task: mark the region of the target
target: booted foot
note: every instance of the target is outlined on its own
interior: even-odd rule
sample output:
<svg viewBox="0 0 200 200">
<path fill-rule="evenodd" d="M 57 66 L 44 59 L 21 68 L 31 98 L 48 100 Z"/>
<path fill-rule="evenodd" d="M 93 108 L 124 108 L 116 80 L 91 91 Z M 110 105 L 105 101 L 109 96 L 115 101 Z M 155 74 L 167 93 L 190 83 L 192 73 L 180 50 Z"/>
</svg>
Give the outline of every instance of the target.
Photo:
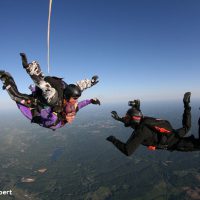
<svg viewBox="0 0 200 200">
<path fill-rule="evenodd" d="M 0 70 L 0 79 L 4 82 L 12 77 L 11 76 L 8 72 L 3 71 L 5 70 Z"/>
<path fill-rule="evenodd" d="M 0 80 L 3 76 L 4 74 L 5 76 L 5 71 L 4 70 L 0 70 Z"/>
<path fill-rule="evenodd" d="M 186 92 L 184 95 L 183 102 L 185 107 L 189 107 L 190 100 L 191 94 L 191 92 Z"/>
<path fill-rule="evenodd" d="M 27 68 L 28 67 L 28 63 L 27 58 L 25 53 L 20 53 L 21 58 L 22 60 L 22 64 L 24 68 Z"/>
<path fill-rule="evenodd" d="M 11 75 L 9 75 L 11 74 L 2 70 L 0 70 L 0 80 L 2 81 L 3 85 L 2 89 L 5 90 L 8 85 L 12 85 L 15 86 L 15 83 Z"/>
</svg>

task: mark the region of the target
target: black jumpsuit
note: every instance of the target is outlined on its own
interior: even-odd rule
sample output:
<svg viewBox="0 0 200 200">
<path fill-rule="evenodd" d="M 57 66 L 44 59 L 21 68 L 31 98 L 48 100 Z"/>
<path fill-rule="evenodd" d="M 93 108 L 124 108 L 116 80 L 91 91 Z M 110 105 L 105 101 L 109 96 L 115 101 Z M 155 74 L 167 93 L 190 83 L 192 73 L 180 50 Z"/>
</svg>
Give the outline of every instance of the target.
<svg viewBox="0 0 200 200">
<path fill-rule="evenodd" d="M 152 146 L 156 148 L 157 149 L 163 149 L 173 151 L 175 150 L 180 151 L 193 151 L 200 150 L 200 144 L 199 139 L 196 139 L 192 136 L 188 137 L 184 137 L 188 132 L 191 126 L 191 111 L 190 113 L 191 108 L 187 106 L 184 110 L 182 121 L 182 128 L 174 130 L 169 122 L 165 120 L 161 120 L 154 118 L 148 117 L 144 117 L 140 123 L 135 129 L 130 137 L 126 143 L 124 143 L 117 139 L 114 139 L 112 142 L 121 152 L 128 156 L 130 156 L 139 146 L 141 144 L 145 146 Z M 165 128 L 160 128 L 163 127 Z"/>
</svg>

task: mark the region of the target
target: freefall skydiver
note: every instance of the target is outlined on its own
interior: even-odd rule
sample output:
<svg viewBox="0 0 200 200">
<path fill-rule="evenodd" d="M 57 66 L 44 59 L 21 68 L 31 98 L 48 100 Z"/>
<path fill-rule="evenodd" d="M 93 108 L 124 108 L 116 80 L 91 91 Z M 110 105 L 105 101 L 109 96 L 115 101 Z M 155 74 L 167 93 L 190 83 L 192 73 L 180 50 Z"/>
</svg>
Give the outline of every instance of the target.
<svg viewBox="0 0 200 200">
<path fill-rule="evenodd" d="M 139 146 L 141 144 L 148 147 L 149 150 L 154 150 L 159 149 L 173 151 L 185 151 L 183 152 L 192 151 L 200 151 L 200 138 L 197 139 L 192 135 L 188 137 L 183 137 L 187 134 L 191 127 L 191 116 L 190 97 L 192 93 L 188 92 L 184 94 L 183 100 L 184 106 L 184 111 L 182 119 L 182 127 L 178 129 L 173 129 L 169 121 L 165 120 L 158 119 L 150 117 L 144 116 L 143 115 L 140 109 L 140 100 L 129 101 L 129 105 L 133 107 L 128 110 L 125 117 L 120 118 L 116 111 L 112 111 L 112 117 L 116 120 L 120 121 L 124 123 L 125 127 L 130 127 L 134 129 L 132 134 L 125 144 L 113 136 L 107 137 L 107 140 L 114 144 L 116 147 L 118 149 L 127 156 L 130 156 Z M 200 125 L 200 118 L 199 120 L 199 127 Z M 199 133 L 200 135 L 200 128 Z"/>
<path fill-rule="evenodd" d="M 64 82 L 61 78 L 50 76 L 44 76 L 41 70 L 39 63 L 35 61 L 28 63 L 26 55 L 24 53 L 20 53 L 22 60 L 22 64 L 27 73 L 28 73 L 35 84 L 35 86 L 31 85 L 29 88 L 33 93 L 29 95 L 20 93 L 17 88 L 16 84 L 12 76 L 7 72 L 0 70 L 0 78 L 3 83 L 3 89 L 6 89 L 12 100 L 16 102 L 18 107 L 25 116 L 31 120 L 31 122 L 36 123 L 44 127 L 53 129 L 54 130 L 63 126 L 67 123 L 71 123 L 75 117 L 77 111 L 91 103 L 100 105 L 100 101 L 97 98 L 85 100 L 78 103 L 78 99 L 81 95 L 83 90 L 89 88 L 98 83 L 98 76 L 93 76 L 91 80 L 87 79 L 79 81 L 75 84 L 68 84 Z"/>
</svg>

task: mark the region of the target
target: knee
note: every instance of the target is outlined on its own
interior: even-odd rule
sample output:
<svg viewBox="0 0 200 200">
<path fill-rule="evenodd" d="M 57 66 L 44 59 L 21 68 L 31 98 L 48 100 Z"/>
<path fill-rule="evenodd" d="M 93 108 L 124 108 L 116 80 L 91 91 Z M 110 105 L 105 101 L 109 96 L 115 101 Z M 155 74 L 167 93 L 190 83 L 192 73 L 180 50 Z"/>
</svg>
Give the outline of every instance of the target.
<svg viewBox="0 0 200 200">
<path fill-rule="evenodd" d="M 13 101 L 17 101 L 16 97 L 12 95 L 10 95 L 10 97 Z"/>
<path fill-rule="evenodd" d="M 129 148 L 126 146 L 125 145 L 125 149 L 124 154 L 128 157 L 132 155 L 133 151 Z"/>
<path fill-rule="evenodd" d="M 190 131 L 191 127 L 191 125 L 189 124 L 187 125 L 185 125 L 184 128 L 186 133 Z"/>
<path fill-rule="evenodd" d="M 124 154 L 128 157 L 131 156 L 132 153 L 127 152 Z"/>
</svg>

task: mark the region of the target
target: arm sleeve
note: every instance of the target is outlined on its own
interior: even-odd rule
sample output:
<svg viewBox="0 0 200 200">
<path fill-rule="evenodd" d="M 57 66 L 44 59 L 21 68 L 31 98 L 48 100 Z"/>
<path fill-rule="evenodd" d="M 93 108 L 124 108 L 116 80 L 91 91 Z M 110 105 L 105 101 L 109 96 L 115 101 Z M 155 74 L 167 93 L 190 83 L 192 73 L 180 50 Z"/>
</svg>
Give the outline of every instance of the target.
<svg viewBox="0 0 200 200">
<path fill-rule="evenodd" d="M 141 133 L 138 129 L 137 131 L 132 133 L 132 134 L 126 143 L 124 143 L 117 139 L 114 140 L 113 143 L 119 150 L 127 156 L 129 156 L 137 149 L 144 139 L 143 133 Z"/>
<path fill-rule="evenodd" d="M 76 85 L 80 87 L 81 91 L 83 91 L 87 89 L 88 88 L 92 87 L 93 86 L 92 81 L 93 80 L 85 79 L 83 80 L 78 81 L 77 80 Z"/>
<path fill-rule="evenodd" d="M 81 109 L 86 106 L 90 104 L 91 102 L 91 100 L 84 100 L 78 103 L 78 110 Z"/>
<path fill-rule="evenodd" d="M 129 119 L 127 123 L 126 117 L 121 117 L 123 118 L 119 118 L 118 121 L 122 122 L 122 124 L 123 122 L 125 127 L 129 127 L 130 125 Z"/>
<path fill-rule="evenodd" d="M 119 121 L 123 123 L 125 123 L 125 121 L 124 117 L 122 117 L 116 120 Z"/>
</svg>

